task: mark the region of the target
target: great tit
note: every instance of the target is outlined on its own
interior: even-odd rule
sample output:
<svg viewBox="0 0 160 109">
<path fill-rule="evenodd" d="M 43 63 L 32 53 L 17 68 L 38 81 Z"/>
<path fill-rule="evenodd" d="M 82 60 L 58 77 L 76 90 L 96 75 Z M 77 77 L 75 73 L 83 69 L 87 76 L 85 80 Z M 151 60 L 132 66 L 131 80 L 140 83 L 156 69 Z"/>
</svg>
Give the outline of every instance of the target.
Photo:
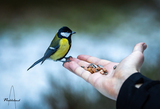
<svg viewBox="0 0 160 109">
<path fill-rule="evenodd" d="M 41 62 L 41 64 L 48 58 L 50 58 L 55 61 L 67 62 L 68 57 L 65 57 L 69 51 L 71 47 L 72 41 L 71 43 L 71 38 L 72 34 L 73 34 L 77 33 L 73 31 L 72 30 L 65 26 L 61 28 L 60 28 L 53 39 L 50 45 L 46 51 L 43 57 L 37 61 L 27 69 L 27 71 L 33 67 L 37 64 Z M 63 61 L 60 59 L 62 59 L 64 58 L 67 60 Z"/>
</svg>

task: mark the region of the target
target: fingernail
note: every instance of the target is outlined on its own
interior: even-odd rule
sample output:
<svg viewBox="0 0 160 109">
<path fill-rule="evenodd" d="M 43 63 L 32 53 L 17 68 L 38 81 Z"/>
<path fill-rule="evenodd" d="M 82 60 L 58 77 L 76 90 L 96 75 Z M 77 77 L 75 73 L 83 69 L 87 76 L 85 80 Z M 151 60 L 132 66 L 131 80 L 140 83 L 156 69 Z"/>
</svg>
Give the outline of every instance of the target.
<svg viewBox="0 0 160 109">
<path fill-rule="evenodd" d="M 147 47 L 148 46 L 144 43 L 141 45 L 143 46 L 143 50 L 145 50 Z"/>
</svg>

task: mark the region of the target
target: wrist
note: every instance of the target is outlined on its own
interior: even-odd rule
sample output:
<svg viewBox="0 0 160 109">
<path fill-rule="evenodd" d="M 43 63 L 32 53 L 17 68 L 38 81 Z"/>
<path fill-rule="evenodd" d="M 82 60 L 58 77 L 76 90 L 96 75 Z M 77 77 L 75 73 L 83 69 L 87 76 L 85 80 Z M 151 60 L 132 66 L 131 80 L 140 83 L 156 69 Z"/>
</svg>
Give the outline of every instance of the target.
<svg viewBox="0 0 160 109">
<path fill-rule="evenodd" d="M 125 81 L 132 75 L 136 73 L 140 73 L 136 71 L 134 73 L 132 72 L 133 73 L 127 72 L 129 73 L 124 73 L 120 76 L 122 77 L 120 78 L 115 79 L 118 80 L 114 82 L 117 83 L 119 83 L 115 85 L 116 88 L 115 89 L 116 93 L 115 94 L 116 101 L 119 94 L 121 88 Z M 143 83 L 139 83 L 135 84 L 136 89 L 137 88 L 140 88 Z"/>
</svg>

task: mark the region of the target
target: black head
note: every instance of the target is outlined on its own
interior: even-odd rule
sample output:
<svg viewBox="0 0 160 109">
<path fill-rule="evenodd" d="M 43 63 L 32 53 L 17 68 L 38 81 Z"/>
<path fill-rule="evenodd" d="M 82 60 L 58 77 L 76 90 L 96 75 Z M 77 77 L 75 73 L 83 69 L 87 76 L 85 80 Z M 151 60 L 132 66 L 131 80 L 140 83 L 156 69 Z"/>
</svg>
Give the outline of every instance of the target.
<svg viewBox="0 0 160 109">
<path fill-rule="evenodd" d="M 61 38 L 68 38 L 72 36 L 70 35 L 77 33 L 75 32 L 74 32 L 70 29 L 68 27 L 64 26 L 65 27 L 60 28 L 58 32 L 58 37 Z"/>
</svg>

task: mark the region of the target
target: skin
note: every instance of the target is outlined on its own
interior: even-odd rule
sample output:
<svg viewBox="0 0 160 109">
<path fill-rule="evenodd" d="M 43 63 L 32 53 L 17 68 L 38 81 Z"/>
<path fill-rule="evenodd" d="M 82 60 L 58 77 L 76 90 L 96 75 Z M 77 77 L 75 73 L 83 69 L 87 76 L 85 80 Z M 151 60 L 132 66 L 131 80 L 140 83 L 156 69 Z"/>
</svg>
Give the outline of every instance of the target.
<svg viewBox="0 0 160 109">
<path fill-rule="evenodd" d="M 105 60 L 90 56 L 86 55 L 80 55 L 76 58 L 69 58 L 70 62 L 68 62 L 64 63 L 64 67 L 82 78 L 88 82 L 93 86 L 101 93 L 105 96 L 114 100 L 117 100 L 117 97 L 121 87 L 124 82 L 128 77 L 134 73 L 139 72 L 144 60 L 144 57 L 143 52 L 147 47 L 148 46 L 144 43 L 142 42 L 137 44 L 136 44 L 134 48 L 133 47 L 133 52 L 119 63 L 112 62 L 107 60 Z M 105 68 L 107 69 L 108 73 L 107 75 L 103 75 L 98 72 L 93 74 L 83 69 L 81 66 L 83 66 L 87 67 L 87 66 L 92 63 L 97 64 L 97 65 L 101 65 Z M 112 68 L 116 65 L 117 65 L 117 68 L 115 69 Z M 135 86 L 137 87 L 141 86 L 139 85 Z"/>
</svg>

